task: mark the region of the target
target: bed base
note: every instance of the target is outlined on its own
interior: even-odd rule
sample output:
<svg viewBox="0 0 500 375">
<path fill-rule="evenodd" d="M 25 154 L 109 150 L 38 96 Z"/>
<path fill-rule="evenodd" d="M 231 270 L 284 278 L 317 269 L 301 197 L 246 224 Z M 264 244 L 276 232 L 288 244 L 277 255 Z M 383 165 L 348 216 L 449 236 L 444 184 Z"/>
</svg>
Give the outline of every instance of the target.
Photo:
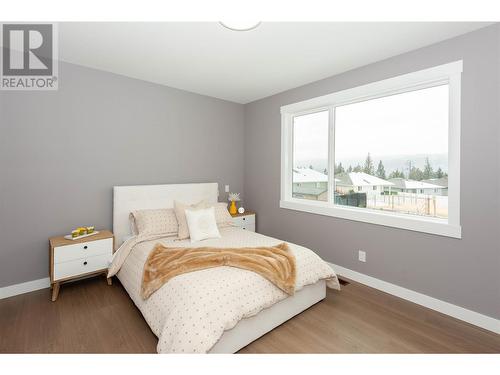
<svg viewBox="0 0 500 375">
<path fill-rule="evenodd" d="M 234 353 L 283 323 L 320 301 L 326 297 L 326 284 L 324 280 L 321 280 L 316 283 L 306 286 L 292 296 L 281 301 L 251 317 L 243 319 L 237 323 L 235 327 L 224 332 L 220 339 L 212 348 L 208 353 Z"/>
</svg>

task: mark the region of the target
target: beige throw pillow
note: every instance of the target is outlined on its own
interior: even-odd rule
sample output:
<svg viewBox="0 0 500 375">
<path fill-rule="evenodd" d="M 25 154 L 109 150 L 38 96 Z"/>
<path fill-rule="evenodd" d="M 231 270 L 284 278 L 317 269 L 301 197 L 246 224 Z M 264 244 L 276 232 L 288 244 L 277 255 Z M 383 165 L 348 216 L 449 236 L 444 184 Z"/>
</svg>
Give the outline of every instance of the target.
<svg viewBox="0 0 500 375">
<path fill-rule="evenodd" d="M 227 207 L 227 203 L 222 202 L 218 202 L 213 205 L 214 207 L 215 217 L 217 225 L 220 228 L 231 226 L 233 226 L 233 222 L 232 217 L 229 212 Z"/>
<path fill-rule="evenodd" d="M 141 236 L 146 235 L 159 235 L 157 234 L 174 235 L 177 233 L 178 227 L 176 216 L 173 209 L 147 209 L 134 211 L 130 215 L 136 230 L 136 233 Z"/>
</svg>

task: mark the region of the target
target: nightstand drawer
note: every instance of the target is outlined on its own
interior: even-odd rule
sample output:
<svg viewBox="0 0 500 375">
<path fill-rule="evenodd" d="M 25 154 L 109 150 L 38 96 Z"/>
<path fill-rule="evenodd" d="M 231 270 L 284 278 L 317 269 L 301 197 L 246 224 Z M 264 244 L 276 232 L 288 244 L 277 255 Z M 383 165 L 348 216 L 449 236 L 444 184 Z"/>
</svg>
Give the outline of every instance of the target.
<svg viewBox="0 0 500 375">
<path fill-rule="evenodd" d="M 245 215 L 247 216 L 242 216 L 234 217 L 233 219 L 233 223 L 236 225 L 241 227 L 251 225 L 251 224 L 255 225 L 255 215 Z"/>
<path fill-rule="evenodd" d="M 101 255 L 60 263 L 54 265 L 54 281 L 69 278 L 104 269 L 108 268 L 111 258 L 111 254 L 104 254 L 106 255 Z"/>
<path fill-rule="evenodd" d="M 54 262 L 55 264 L 92 257 L 103 255 L 111 256 L 113 248 L 113 240 L 111 237 L 106 239 L 92 241 L 70 245 L 57 247 L 54 248 Z"/>
<path fill-rule="evenodd" d="M 250 214 L 246 214 L 238 216 L 232 218 L 233 222 L 234 225 L 241 228 L 242 229 L 251 231 L 255 232 L 255 226 L 256 228 L 255 219 L 256 217 L 254 213 L 248 213 Z"/>
<path fill-rule="evenodd" d="M 247 230 L 255 232 L 255 223 L 250 223 L 246 224 L 242 226 L 241 225 L 241 229 Z"/>
</svg>

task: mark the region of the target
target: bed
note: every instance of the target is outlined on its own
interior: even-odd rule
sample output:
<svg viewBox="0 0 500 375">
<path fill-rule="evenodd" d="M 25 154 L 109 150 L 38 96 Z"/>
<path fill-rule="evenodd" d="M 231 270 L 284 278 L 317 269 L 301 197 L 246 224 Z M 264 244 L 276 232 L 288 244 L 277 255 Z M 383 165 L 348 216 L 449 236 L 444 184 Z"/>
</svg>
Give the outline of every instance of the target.
<svg viewBox="0 0 500 375">
<path fill-rule="evenodd" d="M 163 353 L 234 353 L 279 325 L 325 298 L 327 286 L 339 289 L 338 279 L 329 266 L 311 250 L 289 243 L 297 261 L 297 279 L 295 295 L 289 296 L 265 279 L 254 272 L 232 267 L 219 267 L 183 274 L 170 280 L 145 301 L 139 296 L 143 265 L 149 253 L 157 242 L 167 246 L 186 247 L 193 246 L 189 240 L 179 240 L 175 237 L 163 237 L 140 242 L 133 238 L 129 218 L 130 212 L 141 209 L 172 208 L 175 200 L 187 203 L 194 203 L 204 200 L 215 204 L 218 199 L 218 183 L 201 183 L 195 184 L 146 185 L 140 186 L 114 186 L 113 228 L 116 250 L 114 263 L 120 256 L 122 265 L 116 275 L 154 333 L 159 339 L 157 351 Z M 229 247 L 260 246 L 273 246 L 283 241 L 235 227 L 220 228 L 222 238 L 200 241 L 198 246 Z"/>
</svg>

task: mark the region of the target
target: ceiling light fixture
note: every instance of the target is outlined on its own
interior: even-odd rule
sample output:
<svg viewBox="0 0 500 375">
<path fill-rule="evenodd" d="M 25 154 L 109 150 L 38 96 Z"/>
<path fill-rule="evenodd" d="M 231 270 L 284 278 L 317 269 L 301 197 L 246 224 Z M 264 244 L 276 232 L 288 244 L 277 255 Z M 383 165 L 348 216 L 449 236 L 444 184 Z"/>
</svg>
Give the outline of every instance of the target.
<svg viewBox="0 0 500 375">
<path fill-rule="evenodd" d="M 233 31 L 249 31 L 254 29 L 258 27 L 261 23 L 260 21 L 256 22 L 257 21 L 236 21 L 224 22 L 220 21 L 219 23 L 224 27 Z"/>
</svg>

